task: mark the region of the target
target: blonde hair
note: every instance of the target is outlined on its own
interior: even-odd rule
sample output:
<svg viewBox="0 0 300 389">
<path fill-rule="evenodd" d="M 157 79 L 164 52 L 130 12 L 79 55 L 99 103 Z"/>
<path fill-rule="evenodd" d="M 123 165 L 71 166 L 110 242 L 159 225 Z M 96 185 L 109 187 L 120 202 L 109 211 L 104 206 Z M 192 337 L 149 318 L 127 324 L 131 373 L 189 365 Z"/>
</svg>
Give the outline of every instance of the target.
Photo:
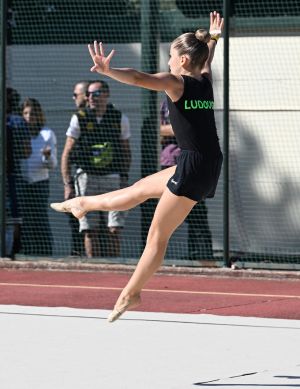
<svg viewBox="0 0 300 389">
<path fill-rule="evenodd" d="M 207 44 L 210 40 L 211 36 L 210 36 L 209 32 L 203 29 L 198 29 L 195 33 L 191 32 L 185 33 L 176 38 L 172 43 L 174 49 L 176 49 L 179 55 L 188 55 L 191 61 L 192 68 L 202 68 L 209 55 L 209 50 Z"/>
</svg>

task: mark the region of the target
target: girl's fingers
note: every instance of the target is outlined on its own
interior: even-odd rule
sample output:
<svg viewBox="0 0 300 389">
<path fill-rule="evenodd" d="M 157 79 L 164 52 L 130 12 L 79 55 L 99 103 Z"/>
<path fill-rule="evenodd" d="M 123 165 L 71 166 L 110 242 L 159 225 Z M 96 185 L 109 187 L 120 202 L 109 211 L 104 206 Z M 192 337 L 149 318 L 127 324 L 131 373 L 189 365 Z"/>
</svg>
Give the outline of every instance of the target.
<svg viewBox="0 0 300 389">
<path fill-rule="evenodd" d="M 96 55 L 100 55 L 100 51 L 99 46 L 97 41 L 94 41 L 94 50 Z"/>
<path fill-rule="evenodd" d="M 103 56 L 105 56 L 104 49 L 102 42 L 100 42 L 99 45 L 100 52 L 101 56 L 105 57 Z"/>
<path fill-rule="evenodd" d="M 110 61 L 113 56 L 115 52 L 114 48 L 110 53 L 107 58 L 107 61 Z"/>
<path fill-rule="evenodd" d="M 223 30 L 224 20 L 222 17 L 220 25 L 220 30 Z"/>
<path fill-rule="evenodd" d="M 101 68 L 106 65 L 104 64 L 109 64 L 109 63 L 115 52 L 114 48 L 105 59 L 104 47 L 101 41 L 98 45 L 98 41 L 94 41 L 94 45 L 88 44 L 88 49 L 91 56 L 94 62 L 94 66 L 91 67 L 90 71 L 93 72 L 97 72 L 97 69 Z"/>
<path fill-rule="evenodd" d="M 210 30 L 220 30 L 222 31 L 224 23 L 224 20 L 217 11 L 212 11 L 214 12 L 210 12 Z"/>
<path fill-rule="evenodd" d="M 92 58 L 95 56 L 95 53 L 91 44 L 88 44 L 88 46 L 89 52 Z"/>
</svg>

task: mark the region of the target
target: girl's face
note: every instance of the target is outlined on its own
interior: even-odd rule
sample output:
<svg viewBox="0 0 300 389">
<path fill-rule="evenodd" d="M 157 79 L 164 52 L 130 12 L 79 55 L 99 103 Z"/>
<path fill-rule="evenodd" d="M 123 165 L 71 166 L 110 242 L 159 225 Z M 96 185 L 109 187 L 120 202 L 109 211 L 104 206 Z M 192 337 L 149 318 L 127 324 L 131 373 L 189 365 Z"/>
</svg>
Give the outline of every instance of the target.
<svg viewBox="0 0 300 389">
<path fill-rule="evenodd" d="M 179 56 L 178 52 L 171 44 L 170 51 L 168 64 L 170 71 L 170 73 L 174 75 L 180 75 L 182 71 L 181 63 L 182 57 L 183 56 Z"/>
<path fill-rule="evenodd" d="M 31 126 L 34 126 L 36 124 L 37 120 L 36 115 L 35 116 L 32 109 L 33 108 L 28 106 L 24 108 L 23 113 L 23 117 L 26 122 Z"/>
</svg>

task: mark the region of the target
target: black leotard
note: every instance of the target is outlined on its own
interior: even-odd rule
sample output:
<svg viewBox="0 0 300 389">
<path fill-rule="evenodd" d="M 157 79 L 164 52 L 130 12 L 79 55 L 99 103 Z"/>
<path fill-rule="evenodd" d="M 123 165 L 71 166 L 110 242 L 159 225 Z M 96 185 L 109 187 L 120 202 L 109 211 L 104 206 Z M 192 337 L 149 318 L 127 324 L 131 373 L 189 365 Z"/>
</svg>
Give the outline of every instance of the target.
<svg viewBox="0 0 300 389">
<path fill-rule="evenodd" d="M 187 76 L 182 76 L 184 81 L 184 91 L 182 97 L 176 102 L 172 102 L 168 96 L 168 102 L 171 124 L 179 146 L 182 150 L 177 162 L 177 167 L 174 176 L 171 177 L 167 185 L 171 192 L 179 196 L 185 196 L 193 200 L 198 201 L 207 197 L 213 197 L 215 193 L 217 183 L 220 173 L 223 157 L 220 149 L 214 115 L 214 102 L 212 85 L 208 78 L 204 77 L 197 79 Z"/>
</svg>

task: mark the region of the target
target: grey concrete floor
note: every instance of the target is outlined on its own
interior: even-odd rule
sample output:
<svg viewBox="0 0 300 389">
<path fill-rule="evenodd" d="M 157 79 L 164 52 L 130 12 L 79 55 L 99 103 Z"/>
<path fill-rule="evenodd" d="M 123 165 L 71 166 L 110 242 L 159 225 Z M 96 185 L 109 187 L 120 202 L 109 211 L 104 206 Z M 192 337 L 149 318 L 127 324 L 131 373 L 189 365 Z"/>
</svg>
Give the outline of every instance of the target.
<svg viewBox="0 0 300 389">
<path fill-rule="evenodd" d="M 150 313 L 140 312 L 127 312 L 121 319 L 114 323 L 106 322 L 108 311 L 64 308 L 46 308 L 0 305 L 0 389 L 182 389 L 211 388 L 300 388 L 300 321 L 205 315 Z"/>
</svg>

